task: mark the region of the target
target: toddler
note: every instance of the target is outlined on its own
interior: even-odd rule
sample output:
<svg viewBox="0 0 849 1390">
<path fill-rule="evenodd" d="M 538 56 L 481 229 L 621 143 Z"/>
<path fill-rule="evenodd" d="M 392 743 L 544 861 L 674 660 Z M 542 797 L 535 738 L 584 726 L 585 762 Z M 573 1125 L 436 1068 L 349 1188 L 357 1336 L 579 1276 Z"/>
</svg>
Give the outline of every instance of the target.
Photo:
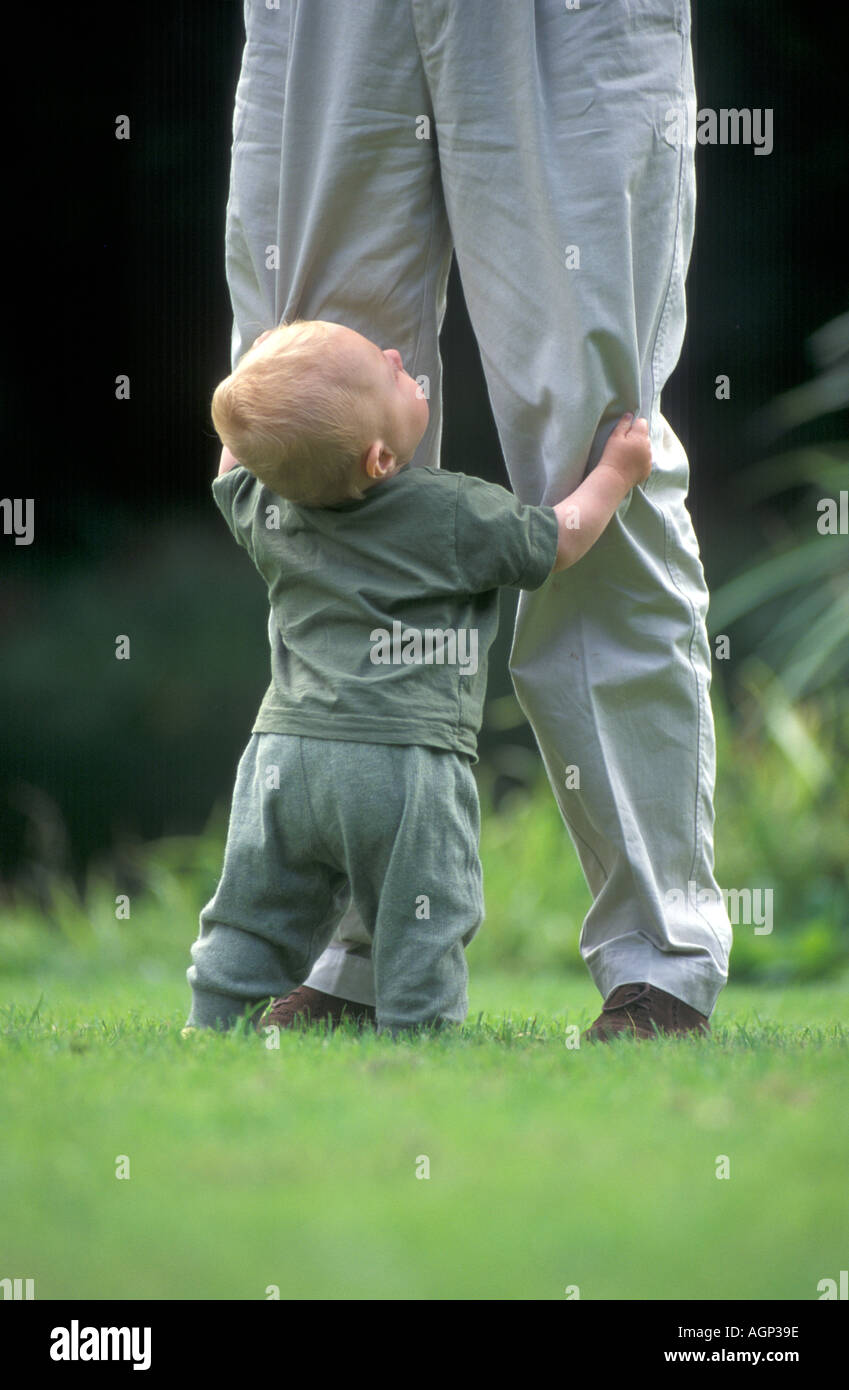
<svg viewBox="0 0 849 1390">
<path fill-rule="evenodd" d="M 271 677 L 237 772 L 221 879 L 203 912 L 188 974 L 193 1000 L 187 1028 L 225 1028 L 250 1011 L 258 1027 L 274 1022 L 274 1004 L 306 979 L 347 908 L 351 895 L 373 942 L 377 1029 L 388 1032 L 462 1022 L 468 1009 L 465 949 L 483 920 L 478 797 L 472 773 L 486 687 L 487 655 L 497 629 L 500 586 L 533 590 L 580 559 L 600 535 L 629 491 L 652 471 L 647 421 L 627 415 L 616 426 L 598 463 L 574 492 L 555 506 L 521 505 L 509 491 L 476 478 L 422 466 L 407 468 L 428 426 L 428 401 L 394 349 L 384 350 L 346 326 L 298 319 L 262 334 L 214 393 L 211 416 L 225 448 L 212 493 L 238 543 L 244 547 L 268 586 Z"/>
</svg>

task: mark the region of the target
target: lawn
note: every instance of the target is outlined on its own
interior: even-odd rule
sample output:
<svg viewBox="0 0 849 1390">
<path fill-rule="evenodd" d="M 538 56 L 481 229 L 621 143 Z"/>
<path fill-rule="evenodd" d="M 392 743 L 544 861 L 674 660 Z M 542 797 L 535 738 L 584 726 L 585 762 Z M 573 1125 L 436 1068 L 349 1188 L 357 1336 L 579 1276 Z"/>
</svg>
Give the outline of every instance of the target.
<svg viewBox="0 0 849 1390">
<path fill-rule="evenodd" d="M 838 1276 L 849 1256 L 846 978 L 784 988 L 731 985 L 720 998 L 710 1038 L 574 1047 L 569 1025 L 591 1022 L 600 1000 L 588 979 L 576 973 L 507 973 L 472 967 L 470 1019 L 462 1035 L 399 1041 L 346 1031 L 283 1033 L 276 1049 L 257 1036 L 201 1034 L 182 1040 L 189 993 L 171 959 L 101 950 L 95 957 L 60 942 L 52 953 L 12 949 L 0 987 L 4 1180 L 0 1197 L 0 1276 L 34 1277 L 36 1299 L 266 1299 L 279 1290 L 280 1299 L 562 1300 L 578 1291 L 580 1299 L 818 1299 L 817 1282 Z"/>
</svg>

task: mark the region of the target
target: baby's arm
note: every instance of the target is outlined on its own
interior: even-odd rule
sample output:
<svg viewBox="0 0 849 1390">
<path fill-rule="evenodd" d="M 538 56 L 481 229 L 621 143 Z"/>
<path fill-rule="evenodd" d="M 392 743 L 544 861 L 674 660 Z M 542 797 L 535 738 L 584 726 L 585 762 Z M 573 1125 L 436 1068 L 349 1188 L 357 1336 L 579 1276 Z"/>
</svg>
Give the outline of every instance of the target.
<svg viewBox="0 0 849 1390">
<path fill-rule="evenodd" d="M 622 417 L 611 434 L 599 462 L 577 489 L 555 506 L 559 529 L 557 555 L 553 572 L 558 572 L 571 566 L 587 552 L 603 532 L 620 504 L 635 485 L 650 476 L 652 464 L 648 424 L 644 418 L 634 418 L 629 414 Z"/>
</svg>

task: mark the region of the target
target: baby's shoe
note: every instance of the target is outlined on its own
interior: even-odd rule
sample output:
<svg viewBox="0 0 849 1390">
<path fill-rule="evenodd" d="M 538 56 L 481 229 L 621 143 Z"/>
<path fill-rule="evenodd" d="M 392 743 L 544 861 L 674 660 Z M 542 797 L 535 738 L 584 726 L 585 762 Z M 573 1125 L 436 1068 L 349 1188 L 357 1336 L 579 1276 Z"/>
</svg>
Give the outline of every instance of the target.
<svg viewBox="0 0 849 1390">
<path fill-rule="evenodd" d="M 301 1024 L 312 1024 L 328 1021 L 333 1028 L 343 1021 L 351 1021 L 362 1027 L 376 1023 L 376 1009 L 372 1006 L 351 1001 L 302 985 L 286 996 L 273 1000 L 267 1010 L 258 1016 L 255 1026 L 259 1030 L 272 1026 L 291 1029 Z"/>
</svg>

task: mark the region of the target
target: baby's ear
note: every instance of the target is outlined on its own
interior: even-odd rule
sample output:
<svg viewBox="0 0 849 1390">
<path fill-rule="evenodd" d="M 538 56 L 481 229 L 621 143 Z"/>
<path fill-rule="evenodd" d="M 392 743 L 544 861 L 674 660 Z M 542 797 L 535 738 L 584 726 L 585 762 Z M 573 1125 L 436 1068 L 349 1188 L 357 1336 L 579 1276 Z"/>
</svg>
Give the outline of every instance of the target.
<svg viewBox="0 0 849 1390">
<path fill-rule="evenodd" d="M 269 328 L 259 335 L 253 342 L 252 346 L 255 347 L 262 343 L 274 330 Z"/>
</svg>

